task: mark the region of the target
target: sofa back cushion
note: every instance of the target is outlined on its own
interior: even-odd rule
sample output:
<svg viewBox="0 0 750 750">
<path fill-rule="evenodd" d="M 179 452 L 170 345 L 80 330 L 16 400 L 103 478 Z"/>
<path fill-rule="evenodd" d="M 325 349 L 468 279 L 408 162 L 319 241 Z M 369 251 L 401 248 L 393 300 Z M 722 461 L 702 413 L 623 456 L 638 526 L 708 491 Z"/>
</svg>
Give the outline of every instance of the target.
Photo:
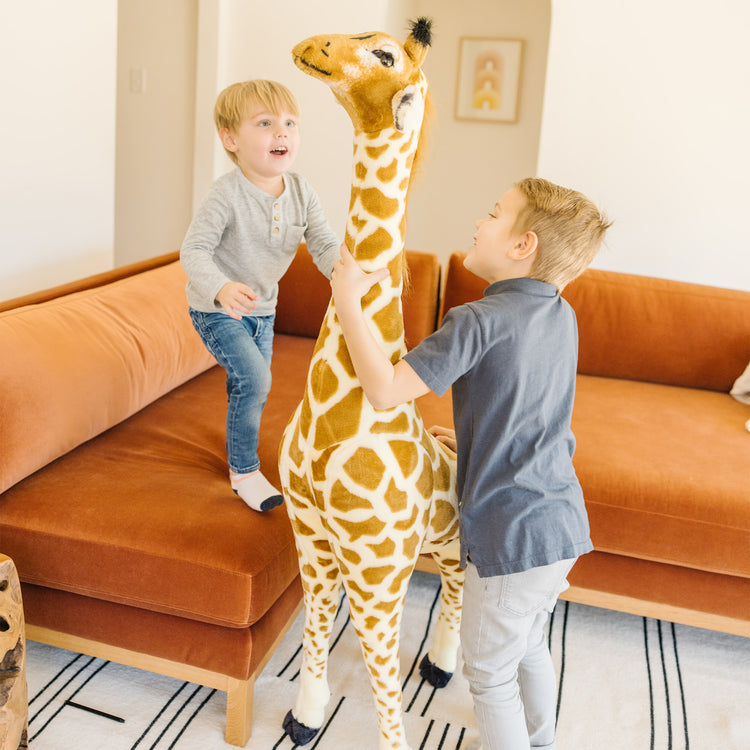
<svg viewBox="0 0 750 750">
<path fill-rule="evenodd" d="M 126 418 L 169 391 L 215 364 L 191 326 L 184 291 L 186 278 L 178 263 L 174 262 L 106 285 L 0 313 L 0 444 L 3 450 L 0 465 L 0 492 L 60 456 Z"/>
<path fill-rule="evenodd" d="M 575 310 L 579 329 L 579 372 L 583 374 L 621 378 L 727 392 L 750 361 L 750 293 L 708 286 L 594 269 L 589 269 L 564 290 L 563 295 Z M 464 253 L 454 253 L 449 260 L 443 304 L 443 314 L 452 307 L 480 297 L 487 283 L 463 268 Z"/>
<path fill-rule="evenodd" d="M 746 292 L 636 275 L 589 269 L 562 292 L 577 313 L 579 331 L 579 373 L 615 377 L 728 392 L 750 360 L 750 292 Z"/>
<path fill-rule="evenodd" d="M 330 282 L 319 272 L 304 244 L 299 248 L 296 256 L 279 285 L 279 293 L 275 327 L 277 333 L 317 338 L 331 295 Z M 440 265 L 436 254 L 407 250 L 406 257 L 409 273 L 409 283 L 403 295 L 403 309 L 406 344 L 410 349 L 435 330 L 440 286 Z"/>
</svg>

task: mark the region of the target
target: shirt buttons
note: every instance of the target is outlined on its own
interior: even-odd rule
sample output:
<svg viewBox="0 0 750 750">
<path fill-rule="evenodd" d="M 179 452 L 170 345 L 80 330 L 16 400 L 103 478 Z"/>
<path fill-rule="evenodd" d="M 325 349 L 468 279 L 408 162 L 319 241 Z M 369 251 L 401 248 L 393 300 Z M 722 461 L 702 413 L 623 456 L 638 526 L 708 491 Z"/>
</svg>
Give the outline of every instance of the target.
<svg viewBox="0 0 750 750">
<path fill-rule="evenodd" d="M 278 214 L 274 215 L 274 221 L 278 221 L 280 220 L 280 216 Z"/>
<path fill-rule="evenodd" d="M 278 234 L 280 230 L 278 226 L 274 226 L 273 228 L 273 232 L 274 234 Z"/>
</svg>

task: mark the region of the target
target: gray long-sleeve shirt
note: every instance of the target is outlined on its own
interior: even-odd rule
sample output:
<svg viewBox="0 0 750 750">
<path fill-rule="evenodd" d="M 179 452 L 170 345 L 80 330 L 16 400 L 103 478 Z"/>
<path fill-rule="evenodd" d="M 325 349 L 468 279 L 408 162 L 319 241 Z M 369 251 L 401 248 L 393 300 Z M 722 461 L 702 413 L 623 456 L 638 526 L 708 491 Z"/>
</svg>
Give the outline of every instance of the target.
<svg viewBox="0 0 750 750">
<path fill-rule="evenodd" d="M 290 265 L 299 244 L 304 237 L 315 263 L 324 275 L 330 277 L 334 263 L 339 256 L 339 241 L 327 222 L 316 194 L 304 177 L 295 173 L 285 173 L 285 191 L 277 198 L 263 191 L 251 182 L 237 168 L 216 180 L 191 222 L 180 252 L 181 263 L 188 277 L 186 290 L 188 303 L 193 309 L 204 312 L 224 312 L 215 297 L 227 282 L 241 282 L 252 288 L 259 296 L 252 314 L 257 316 L 270 315 L 275 312 L 278 292 L 278 281 Z"/>
</svg>

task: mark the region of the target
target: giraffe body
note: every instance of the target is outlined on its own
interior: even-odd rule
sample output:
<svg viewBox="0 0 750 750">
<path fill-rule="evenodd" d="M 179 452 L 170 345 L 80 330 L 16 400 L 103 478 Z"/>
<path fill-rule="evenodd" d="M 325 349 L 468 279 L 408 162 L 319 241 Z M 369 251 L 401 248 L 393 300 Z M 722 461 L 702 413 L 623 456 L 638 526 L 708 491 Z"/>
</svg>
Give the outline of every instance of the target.
<svg viewBox="0 0 750 750">
<path fill-rule="evenodd" d="M 378 715 L 381 750 L 408 750 L 402 723 L 399 657 L 399 629 L 407 585 L 420 551 L 432 552 L 442 574 L 441 607 L 433 643 L 421 672 L 431 683 L 446 682 L 455 668 L 459 635 L 462 573 L 459 567 L 458 520 L 455 487 L 455 456 L 427 433 L 414 402 L 376 411 L 366 399 L 355 373 L 331 300 L 313 353 L 304 397 L 289 422 L 280 447 L 280 478 L 298 549 L 305 601 L 304 655 L 297 701 L 284 726 L 298 745 L 310 740 L 322 723 L 329 696 L 326 676 L 329 638 L 343 583 L 370 677 Z M 429 22 L 420 19 L 403 45 L 385 33 L 319 36 L 302 42 L 292 51 L 298 68 L 326 82 L 352 118 L 354 129 L 354 164 L 346 242 L 365 271 L 389 266 L 390 278 L 376 285 L 362 301 L 366 319 L 382 350 L 395 362 L 406 352 L 401 302 L 403 278 L 406 196 L 422 124 L 427 86 L 420 67 L 429 41 Z"/>
</svg>

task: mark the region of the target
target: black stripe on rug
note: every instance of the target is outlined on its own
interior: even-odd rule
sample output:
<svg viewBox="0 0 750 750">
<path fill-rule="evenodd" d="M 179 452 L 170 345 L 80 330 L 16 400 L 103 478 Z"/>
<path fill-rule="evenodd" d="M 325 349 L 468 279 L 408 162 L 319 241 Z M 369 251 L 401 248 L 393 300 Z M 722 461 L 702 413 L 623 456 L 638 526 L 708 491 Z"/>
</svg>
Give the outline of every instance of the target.
<svg viewBox="0 0 750 750">
<path fill-rule="evenodd" d="M 680 704 L 682 713 L 685 750 L 689 750 L 690 745 L 689 742 L 688 719 L 687 715 L 685 694 L 679 655 L 678 651 L 676 630 L 674 623 L 670 623 L 673 645 L 676 672 L 678 683 L 680 698 Z"/>
<path fill-rule="evenodd" d="M 134 750 L 140 746 L 142 742 L 144 742 L 148 736 L 156 727 L 166 715 L 172 703 L 176 701 L 182 692 L 187 689 L 190 683 L 184 681 L 180 686 L 161 707 L 141 735 L 131 747 L 130 750 Z M 159 734 L 160 738 L 163 732 Z"/>
<path fill-rule="evenodd" d="M 48 707 L 69 687 L 73 684 L 77 677 L 83 673 L 89 667 L 94 666 L 96 662 L 101 662 L 94 670 L 60 705 L 37 731 L 29 735 L 29 744 L 41 734 L 44 730 L 66 707 L 67 701 L 73 698 L 102 670 L 111 662 L 103 661 L 92 657 L 82 666 L 76 672 L 34 715 L 35 716 L 29 718 L 29 726 Z M 71 664 L 76 661 L 75 658 Z"/>
<path fill-rule="evenodd" d="M 674 624 L 643 617 L 643 625 L 645 658 L 649 692 L 650 736 L 650 750 L 689 750 L 688 718 L 677 643 L 677 637 Z"/>
<path fill-rule="evenodd" d="M 174 740 L 169 746 L 169 750 L 175 747 L 176 744 L 188 728 L 188 727 L 204 708 L 211 698 L 215 695 L 217 691 L 216 689 L 212 689 L 184 724 L 177 734 Z"/>
<path fill-rule="evenodd" d="M 563 695 L 563 689 L 565 672 L 566 654 L 566 647 L 568 620 L 570 605 L 569 601 L 564 601 L 561 639 L 560 648 L 560 663 L 558 679 L 558 693 L 557 700 L 555 721 L 558 722 Z M 550 635 L 552 630 L 552 623 L 550 620 Z M 552 617 L 555 610 L 553 610 Z"/>
<path fill-rule="evenodd" d="M 29 699 L 28 704 L 29 707 L 39 698 L 70 668 L 79 660 L 85 657 L 81 654 L 76 654 L 73 659 L 55 674 L 53 678 L 46 683 L 34 696 Z M 30 717 L 28 721 L 32 721 L 34 717 Z"/>
</svg>

